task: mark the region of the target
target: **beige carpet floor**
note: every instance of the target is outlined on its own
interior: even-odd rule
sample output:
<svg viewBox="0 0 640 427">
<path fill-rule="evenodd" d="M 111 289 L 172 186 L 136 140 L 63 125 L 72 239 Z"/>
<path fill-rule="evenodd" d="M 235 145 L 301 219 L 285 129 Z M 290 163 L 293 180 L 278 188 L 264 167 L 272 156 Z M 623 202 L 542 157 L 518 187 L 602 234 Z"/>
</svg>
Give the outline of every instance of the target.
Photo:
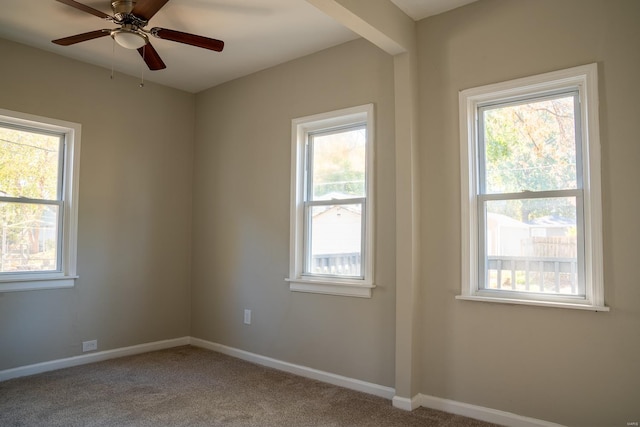
<svg viewBox="0 0 640 427">
<path fill-rule="evenodd" d="M 493 424 L 422 408 L 409 412 L 393 408 L 388 400 L 319 382 L 250 363 L 218 353 L 190 346 L 186 346 L 76 367 L 0 382 L 0 426 L 296 426 L 410 426 L 487 427 Z"/>
</svg>

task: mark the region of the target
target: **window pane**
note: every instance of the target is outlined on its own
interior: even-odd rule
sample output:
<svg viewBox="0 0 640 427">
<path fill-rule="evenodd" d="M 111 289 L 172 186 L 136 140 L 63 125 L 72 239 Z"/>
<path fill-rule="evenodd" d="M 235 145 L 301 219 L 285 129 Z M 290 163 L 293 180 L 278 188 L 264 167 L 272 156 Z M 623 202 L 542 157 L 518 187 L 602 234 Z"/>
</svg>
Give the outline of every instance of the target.
<svg viewBox="0 0 640 427">
<path fill-rule="evenodd" d="M 0 246 L 0 272 L 54 271 L 58 270 L 58 206 L 50 205 L 0 202 L 1 241 Z"/>
<path fill-rule="evenodd" d="M 343 205 L 313 206 L 310 213 L 309 236 L 311 240 L 310 248 L 311 250 L 306 273 L 345 276 L 362 276 L 361 264 L 362 236 L 362 206 L 358 204 Z"/>
<path fill-rule="evenodd" d="M 7 127 L 0 126 L 0 196 L 53 200 L 60 199 L 58 182 L 60 159 L 60 149 L 62 139 L 60 135 L 52 135 Z"/>
<path fill-rule="evenodd" d="M 312 135 L 312 153 L 311 200 L 329 200 L 361 197 L 365 197 L 366 130 L 363 126 L 335 132 Z"/>
<path fill-rule="evenodd" d="M 484 110 L 482 116 L 484 128 L 485 184 L 485 193 L 511 193 L 525 191 L 541 191 L 577 188 L 576 151 L 576 140 L 573 96 L 566 96 L 559 98 L 534 101 L 517 105 L 501 106 Z"/>
<path fill-rule="evenodd" d="M 575 197 L 560 197 L 556 198 L 485 201 L 485 224 L 486 260 L 487 266 L 485 288 L 517 291 L 571 295 L 581 295 L 582 291 L 578 285 L 577 213 Z"/>
</svg>

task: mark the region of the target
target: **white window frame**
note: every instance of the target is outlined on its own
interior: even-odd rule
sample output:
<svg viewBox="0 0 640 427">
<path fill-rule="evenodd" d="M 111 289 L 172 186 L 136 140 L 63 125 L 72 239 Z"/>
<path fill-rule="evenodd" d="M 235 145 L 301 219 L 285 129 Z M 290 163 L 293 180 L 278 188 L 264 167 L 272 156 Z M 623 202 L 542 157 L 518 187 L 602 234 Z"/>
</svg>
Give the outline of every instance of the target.
<svg viewBox="0 0 640 427">
<path fill-rule="evenodd" d="M 5 274 L 0 275 L 0 292 L 23 291 L 46 289 L 71 288 L 75 285 L 75 281 L 78 277 L 76 272 L 77 254 L 78 196 L 81 125 L 80 124 L 23 113 L 8 110 L 0 109 L 0 123 L 56 133 L 62 135 L 64 142 L 62 189 L 62 205 L 59 213 L 62 217 L 61 265 L 58 271 L 46 272 L 24 272 Z"/>
<path fill-rule="evenodd" d="M 291 291 L 370 298 L 374 287 L 374 199 L 374 104 L 368 104 L 325 113 L 293 119 L 292 124 L 291 179 L 290 254 L 290 267 L 289 276 L 286 280 L 289 284 Z M 364 241 L 361 257 L 363 265 L 363 278 L 351 278 L 321 275 L 304 274 L 305 245 L 304 238 L 305 158 L 306 146 L 310 133 L 334 129 L 357 124 L 366 124 L 366 166 L 364 214 L 363 222 L 365 230 L 362 237 Z"/>
<path fill-rule="evenodd" d="M 597 311 L 609 311 L 604 301 L 602 238 L 602 217 L 597 65 L 595 63 L 539 75 L 463 90 L 459 94 L 461 193 L 461 226 L 462 278 L 461 293 L 456 299 L 567 308 Z M 512 291 L 485 290 L 480 288 L 479 265 L 480 247 L 479 234 L 480 228 L 478 211 L 479 177 L 478 109 L 483 105 L 551 94 L 570 89 L 578 90 L 580 106 L 580 120 L 582 139 L 582 158 L 583 184 L 582 188 L 584 229 L 584 282 L 585 296 L 579 298 Z"/>
</svg>

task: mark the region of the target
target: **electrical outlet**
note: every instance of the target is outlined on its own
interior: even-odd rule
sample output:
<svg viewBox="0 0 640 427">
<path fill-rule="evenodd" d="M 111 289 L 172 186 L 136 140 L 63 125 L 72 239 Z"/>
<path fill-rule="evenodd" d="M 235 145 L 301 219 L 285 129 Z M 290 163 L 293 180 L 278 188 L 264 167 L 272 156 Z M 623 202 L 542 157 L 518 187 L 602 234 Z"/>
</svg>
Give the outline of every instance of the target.
<svg viewBox="0 0 640 427">
<path fill-rule="evenodd" d="M 89 340 L 91 341 L 86 341 L 82 342 L 82 351 L 85 352 L 93 351 L 97 350 L 97 340 Z"/>
<path fill-rule="evenodd" d="M 244 324 L 250 325 L 251 323 L 251 310 L 247 309 L 245 309 L 244 312 Z"/>
</svg>

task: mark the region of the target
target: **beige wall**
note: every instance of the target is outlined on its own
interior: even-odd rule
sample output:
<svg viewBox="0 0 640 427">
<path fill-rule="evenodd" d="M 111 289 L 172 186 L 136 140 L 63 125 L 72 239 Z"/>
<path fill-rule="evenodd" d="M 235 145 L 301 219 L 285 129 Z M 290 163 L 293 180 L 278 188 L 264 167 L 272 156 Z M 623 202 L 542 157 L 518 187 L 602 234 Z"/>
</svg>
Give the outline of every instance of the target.
<svg viewBox="0 0 640 427">
<path fill-rule="evenodd" d="M 121 76 L 110 82 L 107 71 L 0 39 L 0 107 L 81 123 L 83 128 L 80 188 L 78 286 L 70 290 L 0 293 L 0 369 L 80 354 L 80 341 L 98 338 L 100 350 L 189 335 L 278 359 L 394 388 L 395 330 L 395 182 L 393 58 L 361 39 L 218 86 L 196 95 L 149 84 L 140 90 L 137 79 Z M 637 218 L 640 153 L 636 77 L 640 68 L 640 3 L 636 0 L 483 0 L 418 23 L 420 97 L 421 275 L 418 307 L 422 317 L 414 342 L 422 355 L 412 369 L 421 393 L 565 424 L 580 426 L 624 425 L 638 419 L 640 371 L 640 289 L 635 268 L 640 229 Z M 460 292 L 460 196 L 457 92 L 462 89 L 593 62 L 599 63 L 606 301 L 612 312 L 600 313 L 458 301 L 453 297 Z M 284 278 L 288 275 L 291 119 L 370 102 L 376 104 L 376 287 L 371 300 L 290 292 Z M 253 325 L 242 325 L 243 309 L 253 310 Z M 133 114 L 121 108 L 131 103 Z"/>
<path fill-rule="evenodd" d="M 79 210 L 78 273 L 80 277 L 74 289 L 0 293 L 0 370 L 80 354 L 82 340 L 98 339 L 99 351 L 188 335 L 190 324 L 190 247 L 194 114 L 194 95 L 148 83 L 141 90 L 138 79 L 119 75 L 111 82 L 109 71 L 0 39 L 0 108 L 80 123 L 82 127 Z"/>
<path fill-rule="evenodd" d="M 640 67 L 640 1 L 524 0 L 517 1 L 485 0 L 419 22 L 422 131 L 421 135 L 423 276 L 422 393 L 574 426 L 621 426 L 640 419 L 640 291 L 638 276 L 638 243 L 640 239 L 638 184 L 640 180 L 639 108 L 640 90 L 637 80 Z M 593 62 L 598 62 L 599 76 L 603 187 L 605 297 L 611 313 L 492 304 L 454 300 L 460 289 L 460 195 L 458 114 L 457 96 L 458 90 Z"/>
<path fill-rule="evenodd" d="M 227 83 L 197 95 L 197 123 L 195 156 L 192 332 L 193 336 L 278 359 L 387 386 L 394 386 L 395 253 L 393 67 L 392 58 L 362 39 Z M 376 114 L 376 288 L 371 299 L 364 299 L 290 292 L 284 279 L 288 276 L 291 118 L 374 102 Z M 244 308 L 253 310 L 253 325 L 243 325 Z"/>
</svg>

